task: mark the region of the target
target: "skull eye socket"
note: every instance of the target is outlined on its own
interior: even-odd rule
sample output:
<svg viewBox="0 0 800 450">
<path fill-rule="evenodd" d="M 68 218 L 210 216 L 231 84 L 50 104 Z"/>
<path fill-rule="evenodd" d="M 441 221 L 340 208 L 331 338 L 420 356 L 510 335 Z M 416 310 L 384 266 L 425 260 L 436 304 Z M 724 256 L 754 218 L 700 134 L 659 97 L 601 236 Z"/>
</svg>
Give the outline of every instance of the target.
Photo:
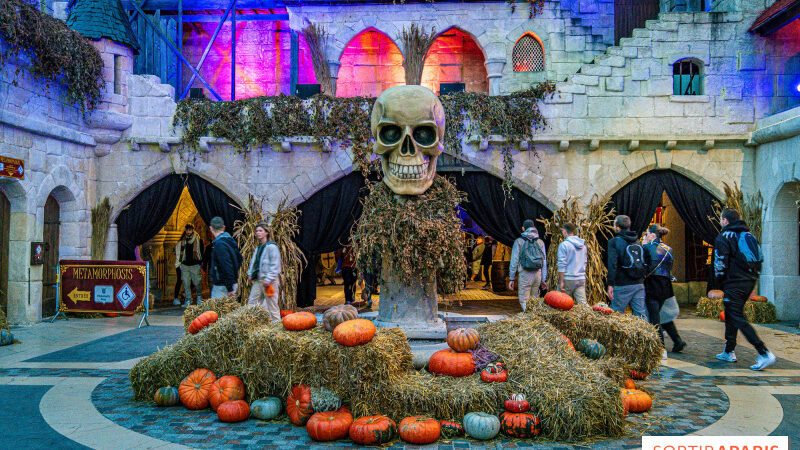
<svg viewBox="0 0 800 450">
<path fill-rule="evenodd" d="M 383 144 L 390 145 L 398 143 L 402 137 L 403 133 L 401 127 L 391 124 L 389 124 L 382 127 L 379 132 L 379 138 Z"/>
<path fill-rule="evenodd" d="M 413 137 L 417 144 L 424 146 L 429 146 L 435 143 L 437 136 L 436 131 L 433 126 L 423 125 L 416 127 L 413 131 Z"/>
</svg>

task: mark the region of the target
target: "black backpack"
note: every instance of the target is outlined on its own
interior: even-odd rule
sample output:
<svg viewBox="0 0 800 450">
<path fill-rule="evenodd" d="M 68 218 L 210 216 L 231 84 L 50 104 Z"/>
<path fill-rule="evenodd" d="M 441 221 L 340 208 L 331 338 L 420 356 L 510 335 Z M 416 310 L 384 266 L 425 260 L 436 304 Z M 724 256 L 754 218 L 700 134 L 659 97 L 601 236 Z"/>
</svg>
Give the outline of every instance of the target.
<svg viewBox="0 0 800 450">
<path fill-rule="evenodd" d="M 642 246 L 637 243 L 633 243 L 626 246 L 622 265 L 621 266 L 631 278 L 637 279 L 642 278 L 646 275 L 646 268 L 644 251 Z"/>
</svg>

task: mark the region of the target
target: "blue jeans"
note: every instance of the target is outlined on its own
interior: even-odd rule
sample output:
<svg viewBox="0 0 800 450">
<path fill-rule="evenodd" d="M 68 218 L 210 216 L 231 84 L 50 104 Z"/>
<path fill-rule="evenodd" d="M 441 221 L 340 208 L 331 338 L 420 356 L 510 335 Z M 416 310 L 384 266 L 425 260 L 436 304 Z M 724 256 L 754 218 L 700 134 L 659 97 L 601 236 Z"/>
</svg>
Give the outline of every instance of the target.
<svg viewBox="0 0 800 450">
<path fill-rule="evenodd" d="M 613 299 L 611 303 L 611 308 L 615 311 L 624 313 L 626 307 L 630 304 L 632 310 L 634 315 L 648 321 L 648 314 L 645 303 L 645 289 L 643 284 L 620 286 L 614 286 Z"/>
</svg>

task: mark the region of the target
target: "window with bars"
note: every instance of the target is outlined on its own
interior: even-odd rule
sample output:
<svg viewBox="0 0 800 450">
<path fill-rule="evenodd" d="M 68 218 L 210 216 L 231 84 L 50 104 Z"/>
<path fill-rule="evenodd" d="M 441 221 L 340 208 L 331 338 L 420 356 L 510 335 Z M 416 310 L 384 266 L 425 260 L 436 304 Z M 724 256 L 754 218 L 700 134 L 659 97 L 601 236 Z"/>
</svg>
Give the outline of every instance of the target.
<svg viewBox="0 0 800 450">
<path fill-rule="evenodd" d="M 518 40 L 513 49 L 512 57 L 513 59 L 513 67 L 515 72 L 544 71 L 544 51 L 541 42 L 530 34 L 525 34 Z"/>
<path fill-rule="evenodd" d="M 683 60 L 673 63 L 673 95 L 703 95 L 703 77 L 700 63 L 694 60 Z"/>
</svg>

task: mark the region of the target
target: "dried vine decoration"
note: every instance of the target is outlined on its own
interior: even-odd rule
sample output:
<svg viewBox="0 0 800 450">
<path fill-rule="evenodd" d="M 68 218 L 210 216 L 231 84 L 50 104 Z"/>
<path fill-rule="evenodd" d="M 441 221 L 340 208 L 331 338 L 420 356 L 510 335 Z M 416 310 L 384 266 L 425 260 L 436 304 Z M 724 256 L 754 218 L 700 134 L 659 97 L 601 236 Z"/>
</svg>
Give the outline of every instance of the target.
<svg viewBox="0 0 800 450">
<path fill-rule="evenodd" d="M 723 202 L 715 201 L 713 207 L 715 216 L 708 218 L 719 227 L 719 218 L 723 210 L 727 208 L 738 211 L 742 219 L 747 223 L 751 233 L 760 241 L 762 232 L 763 197 L 760 191 L 755 194 L 750 194 L 744 195 L 736 181 L 733 186 L 723 183 L 724 187 L 725 199 Z"/>
<path fill-rule="evenodd" d="M 420 85 L 425 61 L 428 51 L 437 37 L 436 30 L 432 27 L 429 33 L 414 23 L 408 28 L 403 28 L 400 41 L 403 51 L 403 66 L 405 70 L 405 81 L 407 85 Z"/>
<path fill-rule="evenodd" d="M 110 227 L 111 207 L 110 202 L 108 197 L 104 197 L 102 201 L 97 204 L 91 211 L 92 236 L 91 249 L 91 258 L 94 260 L 102 260 L 105 256 L 105 251 L 108 235 L 108 231 Z"/>
<path fill-rule="evenodd" d="M 335 96 L 336 87 L 330 74 L 330 69 L 327 62 L 327 47 L 329 35 L 324 26 L 311 23 L 301 31 L 308 45 L 315 75 L 317 81 L 320 85 L 322 94 Z"/>
<path fill-rule="evenodd" d="M 543 9 L 546 0 L 526 0 L 529 6 L 529 19 L 532 19 L 534 16 L 539 14 Z M 506 2 L 511 8 L 512 14 L 516 9 L 516 0 L 506 0 Z"/>
<path fill-rule="evenodd" d="M 604 283 L 607 276 L 607 269 L 602 259 L 602 249 L 598 240 L 598 236 L 612 237 L 613 212 L 608 207 L 608 199 L 600 199 L 596 194 L 585 209 L 579 206 L 577 199 L 571 197 L 563 201 L 562 207 L 555 211 L 553 217 L 548 219 L 539 219 L 545 226 L 545 233 L 551 237 L 549 248 L 547 252 L 548 274 L 548 280 L 557 280 L 557 251 L 559 244 L 563 242 L 564 238 L 560 231 L 563 224 L 569 222 L 578 226 L 578 237 L 585 239 L 588 256 L 586 271 L 586 285 L 587 299 L 590 305 L 606 300 Z"/>
<path fill-rule="evenodd" d="M 539 102 L 556 90 L 553 82 L 545 82 L 522 91 L 500 96 L 490 96 L 486 94 L 470 92 L 460 92 L 440 97 L 445 110 L 447 126 L 444 139 L 446 147 L 457 156 L 461 154 L 462 138 L 475 139 L 486 138 L 491 135 L 499 135 L 504 141 L 498 148 L 503 153 L 504 176 L 504 190 L 509 197 L 514 183 L 511 176 L 514 165 L 512 151 L 520 141 L 529 141 L 530 150 L 534 150 L 532 140 L 534 134 L 546 126 L 546 121 L 539 108 Z"/>
<path fill-rule="evenodd" d="M 427 280 L 436 277 L 438 294 L 454 293 L 463 289 L 466 276 L 466 271 L 460 227 L 461 223 L 454 208 L 467 197 L 441 176 L 436 176 L 432 186 L 422 195 L 400 199 L 383 183 L 373 184 L 364 202 L 363 214 L 354 227 L 352 238 L 358 269 L 362 273 L 371 272 L 373 267 L 380 267 L 380 262 L 385 261 L 395 270 L 398 278 Z"/>
<path fill-rule="evenodd" d="M 2 0 L 0 6 L 0 70 L 13 62 L 26 69 L 35 77 L 44 80 L 48 88 L 51 83 L 64 85 L 67 103 L 78 106 L 83 113 L 94 109 L 100 102 L 103 83 L 102 74 L 103 63 L 98 51 L 78 33 L 70 29 L 65 23 L 46 14 L 20 0 Z M 19 69 L 14 75 L 18 75 Z"/>
</svg>

